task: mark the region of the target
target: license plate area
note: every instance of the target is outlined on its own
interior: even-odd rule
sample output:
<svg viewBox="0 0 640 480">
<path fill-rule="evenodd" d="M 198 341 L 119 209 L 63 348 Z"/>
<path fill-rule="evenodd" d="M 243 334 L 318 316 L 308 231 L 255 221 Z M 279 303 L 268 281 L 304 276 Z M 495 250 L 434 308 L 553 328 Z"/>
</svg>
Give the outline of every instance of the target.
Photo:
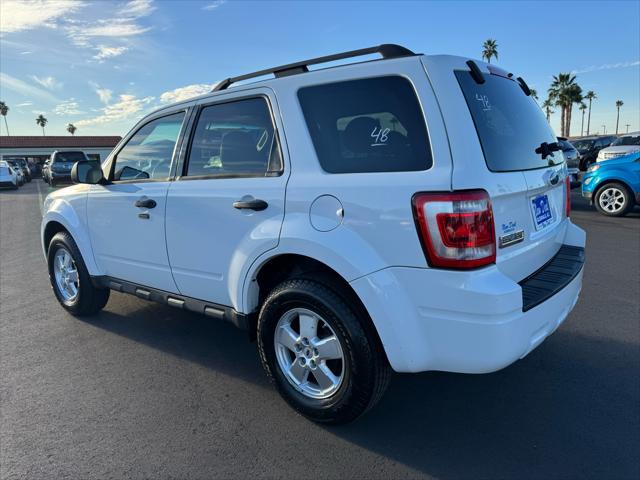
<svg viewBox="0 0 640 480">
<path fill-rule="evenodd" d="M 542 194 L 531 198 L 531 209 L 536 230 L 540 230 L 553 223 L 553 216 L 552 211 L 547 194 Z"/>
</svg>

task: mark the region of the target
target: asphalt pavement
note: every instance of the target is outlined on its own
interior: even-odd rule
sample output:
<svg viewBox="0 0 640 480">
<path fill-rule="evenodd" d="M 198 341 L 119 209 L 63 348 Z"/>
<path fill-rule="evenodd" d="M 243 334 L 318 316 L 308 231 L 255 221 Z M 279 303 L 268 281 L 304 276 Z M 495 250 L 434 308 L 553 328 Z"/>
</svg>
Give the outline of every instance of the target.
<svg viewBox="0 0 640 480">
<path fill-rule="evenodd" d="M 600 216 L 575 193 L 572 220 L 588 232 L 587 261 L 581 298 L 566 322 L 534 352 L 502 371 L 485 375 L 466 375 L 435 372 L 395 375 L 381 404 L 356 423 L 339 427 L 317 426 L 292 411 L 265 380 L 254 345 L 232 325 L 113 292 L 103 313 L 84 321 L 67 314 L 55 300 L 49 284 L 39 238 L 42 198 L 49 188 L 39 179 L 17 191 L 0 191 L 0 479 L 184 478 L 408 478 L 554 478 L 640 479 L 640 209 L 620 220 Z"/>
</svg>

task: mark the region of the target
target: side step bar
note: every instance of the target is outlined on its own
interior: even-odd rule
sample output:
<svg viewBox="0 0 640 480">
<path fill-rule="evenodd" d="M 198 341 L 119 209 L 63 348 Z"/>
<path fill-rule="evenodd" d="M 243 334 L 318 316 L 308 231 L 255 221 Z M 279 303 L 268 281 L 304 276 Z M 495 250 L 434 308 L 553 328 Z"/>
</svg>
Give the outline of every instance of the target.
<svg viewBox="0 0 640 480">
<path fill-rule="evenodd" d="M 95 286 L 101 288 L 108 288 L 112 290 L 133 295 L 143 299 L 168 305 L 175 308 L 182 309 L 205 315 L 209 317 L 230 322 L 240 329 L 249 330 L 252 324 L 252 316 L 240 313 L 230 307 L 220 305 L 205 301 L 179 295 L 161 290 L 139 285 L 129 282 L 105 276 L 92 277 L 92 281 Z"/>
</svg>

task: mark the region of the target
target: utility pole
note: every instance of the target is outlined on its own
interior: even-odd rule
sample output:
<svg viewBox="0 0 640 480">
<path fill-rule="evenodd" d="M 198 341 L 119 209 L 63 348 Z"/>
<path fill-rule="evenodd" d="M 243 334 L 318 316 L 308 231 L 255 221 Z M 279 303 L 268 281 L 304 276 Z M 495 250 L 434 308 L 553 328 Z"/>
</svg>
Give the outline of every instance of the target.
<svg viewBox="0 0 640 480">
<path fill-rule="evenodd" d="M 603 134 L 606 135 L 606 125 L 602 125 L 603 129 Z"/>
<path fill-rule="evenodd" d="M 625 124 L 626 128 L 626 133 L 629 133 L 629 130 L 630 124 Z"/>
</svg>

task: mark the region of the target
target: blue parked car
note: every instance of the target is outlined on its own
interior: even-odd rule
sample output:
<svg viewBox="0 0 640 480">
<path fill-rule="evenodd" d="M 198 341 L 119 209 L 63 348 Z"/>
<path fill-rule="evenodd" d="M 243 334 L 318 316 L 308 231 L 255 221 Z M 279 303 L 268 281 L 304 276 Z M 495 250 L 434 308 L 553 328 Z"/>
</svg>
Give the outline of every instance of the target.
<svg viewBox="0 0 640 480">
<path fill-rule="evenodd" d="M 622 216 L 631 211 L 636 204 L 640 204 L 640 153 L 635 153 L 625 156 L 592 164 L 588 169 L 583 179 L 582 186 L 582 196 L 588 198 L 600 213 L 609 216 Z"/>
</svg>

